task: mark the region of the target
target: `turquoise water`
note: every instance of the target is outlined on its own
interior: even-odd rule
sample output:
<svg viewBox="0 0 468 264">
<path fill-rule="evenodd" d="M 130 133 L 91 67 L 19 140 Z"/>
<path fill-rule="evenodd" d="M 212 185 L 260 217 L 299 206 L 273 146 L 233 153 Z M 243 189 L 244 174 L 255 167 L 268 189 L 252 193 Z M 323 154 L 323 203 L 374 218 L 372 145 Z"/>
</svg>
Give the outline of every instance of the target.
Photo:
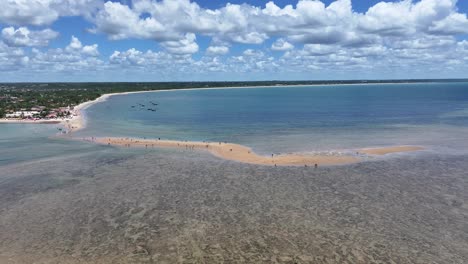
<svg viewBox="0 0 468 264">
<path fill-rule="evenodd" d="M 82 155 L 101 148 L 101 146 L 75 141 L 57 137 L 59 125 L 43 124 L 0 124 L 0 165 L 22 162 L 33 160 L 46 160 L 49 158 L 65 157 L 71 155 Z"/>
<path fill-rule="evenodd" d="M 463 151 L 467 147 L 465 142 L 468 136 L 468 83 L 427 83 L 419 84 L 353 85 L 231 89 L 191 90 L 145 93 L 113 96 L 105 102 L 94 105 L 86 110 L 88 127 L 79 133 L 80 136 L 122 136 L 204 141 L 225 141 L 249 145 L 261 152 L 297 152 L 342 150 L 355 148 L 404 144 L 424 145 L 432 149 Z"/>
<path fill-rule="evenodd" d="M 106 101 L 92 106 L 85 111 L 87 128 L 77 133 L 76 137 L 93 136 L 117 136 L 157 138 L 177 140 L 216 141 L 226 141 L 250 146 L 260 153 L 313 152 L 354 152 L 355 148 L 399 145 L 404 144 L 425 146 L 427 150 L 438 153 L 463 154 L 468 153 L 468 83 L 436 83 L 424 84 L 356 85 L 228 89 L 168 91 L 113 96 Z M 25 161 L 100 151 L 103 147 L 56 137 L 59 125 L 0 124 L 0 165 Z"/>
</svg>

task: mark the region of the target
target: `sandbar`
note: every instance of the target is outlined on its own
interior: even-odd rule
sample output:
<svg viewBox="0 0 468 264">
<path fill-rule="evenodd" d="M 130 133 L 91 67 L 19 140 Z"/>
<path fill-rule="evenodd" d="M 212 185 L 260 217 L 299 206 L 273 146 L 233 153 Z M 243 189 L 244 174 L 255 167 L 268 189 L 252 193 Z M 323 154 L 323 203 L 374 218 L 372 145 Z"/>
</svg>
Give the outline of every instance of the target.
<svg viewBox="0 0 468 264">
<path fill-rule="evenodd" d="M 370 155 L 384 155 L 393 153 L 410 152 L 424 150 L 424 148 L 419 146 L 389 146 L 391 147 L 372 148 L 368 148 L 359 150 L 359 153 L 362 153 Z"/>
<path fill-rule="evenodd" d="M 263 156 L 256 153 L 250 148 L 242 145 L 222 142 L 205 142 L 181 141 L 125 138 L 106 137 L 104 138 L 95 138 L 91 141 L 102 144 L 123 146 L 126 147 L 143 147 L 148 148 L 159 147 L 180 148 L 190 150 L 205 150 L 218 157 L 223 159 L 252 164 L 276 166 L 302 166 L 331 165 L 350 164 L 360 161 L 356 156 L 335 156 L 317 155 L 295 154 L 284 154 L 268 156 Z"/>
<path fill-rule="evenodd" d="M 122 138 L 112 137 L 103 137 L 99 138 L 83 139 L 94 142 L 99 144 L 126 147 L 137 147 L 152 148 L 156 147 L 173 148 L 179 148 L 189 150 L 200 150 L 207 151 L 217 157 L 228 160 L 251 164 L 275 166 L 308 166 L 312 167 L 326 165 L 342 165 L 356 163 L 362 161 L 362 157 L 351 154 L 336 155 L 292 153 L 284 154 L 273 154 L 269 156 L 260 155 L 256 153 L 249 147 L 237 144 L 222 142 L 207 142 L 185 141 L 161 140 L 155 139 Z M 382 155 L 386 153 L 404 152 L 420 150 L 423 149 L 419 147 L 401 146 L 390 147 L 378 149 L 371 149 L 374 151 L 367 153 L 361 150 L 361 153 L 373 155 L 375 153 L 384 153 Z"/>
</svg>

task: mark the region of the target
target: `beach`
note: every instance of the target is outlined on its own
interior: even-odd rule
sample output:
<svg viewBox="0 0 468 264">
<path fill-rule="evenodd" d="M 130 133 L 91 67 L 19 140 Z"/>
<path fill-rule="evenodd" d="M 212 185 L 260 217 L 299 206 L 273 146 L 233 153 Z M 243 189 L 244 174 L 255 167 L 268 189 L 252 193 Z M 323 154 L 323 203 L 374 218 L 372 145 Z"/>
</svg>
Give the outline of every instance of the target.
<svg viewBox="0 0 468 264">
<path fill-rule="evenodd" d="M 111 96 L 116 94 L 105 94 L 101 96 L 92 101 L 85 102 L 74 107 L 73 112 L 73 116 L 71 119 L 65 120 L 65 121 L 61 123 L 68 129 L 70 133 L 75 132 L 82 129 L 86 127 L 86 122 L 83 111 L 87 108 L 97 103 L 102 102 L 106 100 Z"/>
</svg>

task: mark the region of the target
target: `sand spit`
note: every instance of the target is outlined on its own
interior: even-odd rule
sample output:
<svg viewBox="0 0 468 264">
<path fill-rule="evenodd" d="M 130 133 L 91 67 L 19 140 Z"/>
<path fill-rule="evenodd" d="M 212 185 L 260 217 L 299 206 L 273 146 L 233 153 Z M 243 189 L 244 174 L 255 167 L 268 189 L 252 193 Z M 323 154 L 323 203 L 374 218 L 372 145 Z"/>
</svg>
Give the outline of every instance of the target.
<svg viewBox="0 0 468 264">
<path fill-rule="evenodd" d="M 314 155 L 292 154 L 286 154 L 267 156 L 262 156 L 253 152 L 251 148 L 237 144 L 221 142 L 202 142 L 180 141 L 159 140 L 145 139 L 119 138 L 96 138 L 94 141 L 101 144 L 115 145 L 127 147 L 143 147 L 147 148 L 158 147 L 180 148 L 190 150 L 204 150 L 208 151 L 215 156 L 228 160 L 236 161 L 244 163 L 277 166 L 303 166 L 328 165 L 351 164 L 359 161 L 358 157 L 350 156 L 336 156 Z"/>
<path fill-rule="evenodd" d="M 372 148 L 370 148 L 362 149 L 358 152 L 370 155 L 384 155 L 388 154 L 406 152 L 410 152 L 424 150 L 424 148 L 423 147 L 415 146 L 392 146 L 392 147 Z"/>
<path fill-rule="evenodd" d="M 70 119 L 63 121 L 62 124 L 67 128 L 69 132 L 75 132 L 84 128 L 85 128 L 86 124 L 83 110 L 84 110 L 97 103 L 103 102 L 107 100 L 110 96 L 118 94 L 116 93 L 114 94 L 105 94 L 92 101 L 88 101 L 78 105 L 74 107 L 73 112 L 74 116 Z"/>
<path fill-rule="evenodd" d="M 352 154 L 336 155 L 314 154 L 301 154 L 297 153 L 263 156 L 256 153 L 250 148 L 242 145 L 223 142 L 206 142 L 178 141 L 151 139 L 123 138 L 107 137 L 102 138 L 93 138 L 88 140 L 101 144 L 128 147 L 136 147 L 153 148 L 157 147 L 174 148 L 178 148 L 190 150 L 200 150 L 207 151 L 214 155 L 223 159 L 252 164 L 276 166 L 309 166 L 314 167 L 317 163 L 317 166 L 328 165 L 339 165 L 350 164 L 362 161 L 361 157 Z M 423 148 L 418 147 L 400 146 L 377 149 L 372 149 L 377 153 L 384 153 L 377 155 L 382 155 L 387 153 L 404 152 L 420 150 Z M 359 152 L 371 155 L 375 155 L 374 153 Z"/>
</svg>

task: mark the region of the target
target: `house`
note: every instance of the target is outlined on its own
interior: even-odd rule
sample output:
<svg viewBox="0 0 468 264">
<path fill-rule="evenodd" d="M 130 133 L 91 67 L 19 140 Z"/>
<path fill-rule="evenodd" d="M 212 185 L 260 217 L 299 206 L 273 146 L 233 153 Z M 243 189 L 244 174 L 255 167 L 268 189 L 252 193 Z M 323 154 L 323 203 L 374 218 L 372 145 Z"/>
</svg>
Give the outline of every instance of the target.
<svg viewBox="0 0 468 264">
<path fill-rule="evenodd" d="M 33 107 L 29 110 L 34 111 L 39 111 L 39 112 L 44 110 L 46 107 L 44 106 L 35 106 Z"/>
<path fill-rule="evenodd" d="M 51 113 L 47 115 L 46 118 L 52 119 L 56 119 L 58 117 L 56 113 Z"/>
<path fill-rule="evenodd" d="M 30 118 L 36 115 L 38 115 L 41 113 L 38 111 L 19 111 L 9 114 L 4 115 L 8 118 Z"/>
</svg>

